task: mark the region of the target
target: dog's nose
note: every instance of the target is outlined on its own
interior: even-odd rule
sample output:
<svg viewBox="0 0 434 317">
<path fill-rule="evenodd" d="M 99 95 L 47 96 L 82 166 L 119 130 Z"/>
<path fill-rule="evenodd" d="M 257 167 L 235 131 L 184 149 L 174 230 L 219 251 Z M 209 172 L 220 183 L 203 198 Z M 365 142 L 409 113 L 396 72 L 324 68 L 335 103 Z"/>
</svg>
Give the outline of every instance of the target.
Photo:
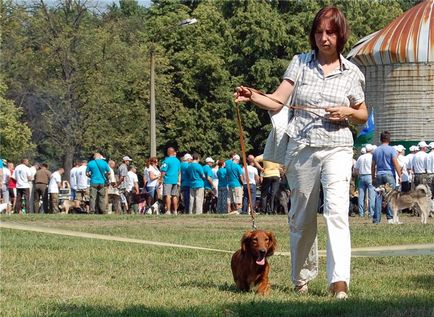
<svg viewBox="0 0 434 317">
<path fill-rule="evenodd" d="M 266 252 L 266 250 L 265 249 L 261 249 L 260 251 L 259 249 L 259 253 L 261 256 L 265 256 Z"/>
</svg>

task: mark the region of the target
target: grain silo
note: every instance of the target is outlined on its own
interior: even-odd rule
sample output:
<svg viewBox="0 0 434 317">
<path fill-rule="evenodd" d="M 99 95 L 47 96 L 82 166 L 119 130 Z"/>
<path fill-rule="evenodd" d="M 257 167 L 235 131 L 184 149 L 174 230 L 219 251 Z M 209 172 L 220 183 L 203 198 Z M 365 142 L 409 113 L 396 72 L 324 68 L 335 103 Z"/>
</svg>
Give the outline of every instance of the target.
<svg viewBox="0 0 434 317">
<path fill-rule="evenodd" d="M 366 103 L 374 109 L 375 119 L 375 139 L 378 143 L 380 133 L 385 130 L 389 130 L 392 134 L 393 142 L 407 145 L 416 143 L 421 140 L 434 141 L 434 0 L 425 0 L 404 13 L 384 28 L 360 40 L 353 48 L 349 54 L 351 61 L 358 65 L 366 77 Z"/>
</svg>

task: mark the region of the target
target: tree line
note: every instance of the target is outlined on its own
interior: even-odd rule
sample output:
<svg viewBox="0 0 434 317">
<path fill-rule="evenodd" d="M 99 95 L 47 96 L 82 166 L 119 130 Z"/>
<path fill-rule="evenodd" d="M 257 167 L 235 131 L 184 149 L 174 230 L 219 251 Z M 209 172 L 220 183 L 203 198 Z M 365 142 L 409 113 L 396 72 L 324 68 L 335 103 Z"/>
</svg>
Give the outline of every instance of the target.
<svg viewBox="0 0 434 317">
<path fill-rule="evenodd" d="M 308 35 L 313 16 L 321 7 L 331 4 L 341 7 L 349 20 L 352 33 L 346 48 L 346 52 L 361 38 L 383 27 L 417 2 L 409 0 L 302 0 L 283 1 L 275 0 L 241 0 L 237 1 L 215 0 L 153 0 L 148 7 L 140 6 L 135 0 L 124 0 L 102 7 L 92 0 L 34 1 L 19 2 L 4 0 L 1 6 L 0 100 L 1 104 L 0 131 L 1 157 L 16 160 L 24 156 L 64 166 L 67 171 L 75 158 L 85 158 L 96 149 L 101 149 L 105 156 L 118 159 L 127 154 L 140 163 L 149 156 L 149 122 L 150 50 L 155 48 L 156 64 L 157 148 L 159 156 L 163 156 L 165 147 L 174 146 L 179 152 L 196 151 L 204 156 L 220 157 L 239 147 L 238 131 L 232 94 L 235 86 L 242 84 L 253 86 L 264 91 L 272 91 L 278 84 L 284 71 L 293 55 L 310 49 Z M 251 105 L 241 105 L 241 111 L 247 150 L 260 154 L 271 124 L 267 113 L 256 109 Z M 195 17 L 199 23 L 184 27 L 178 25 L 180 20 Z"/>
</svg>

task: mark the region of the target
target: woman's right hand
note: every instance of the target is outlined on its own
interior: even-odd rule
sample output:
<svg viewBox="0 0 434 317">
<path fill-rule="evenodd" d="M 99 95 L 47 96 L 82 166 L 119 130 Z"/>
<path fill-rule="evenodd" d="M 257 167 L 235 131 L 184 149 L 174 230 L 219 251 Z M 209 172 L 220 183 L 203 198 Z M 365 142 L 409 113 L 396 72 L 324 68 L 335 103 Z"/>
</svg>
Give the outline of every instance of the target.
<svg viewBox="0 0 434 317">
<path fill-rule="evenodd" d="M 251 101 L 252 91 L 246 87 L 242 86 L 238 86 L 240 87 L 236 87 L 234 95 L 236 104 L 237 103 L 244 102 L 248 102 Z"/>
</svg>

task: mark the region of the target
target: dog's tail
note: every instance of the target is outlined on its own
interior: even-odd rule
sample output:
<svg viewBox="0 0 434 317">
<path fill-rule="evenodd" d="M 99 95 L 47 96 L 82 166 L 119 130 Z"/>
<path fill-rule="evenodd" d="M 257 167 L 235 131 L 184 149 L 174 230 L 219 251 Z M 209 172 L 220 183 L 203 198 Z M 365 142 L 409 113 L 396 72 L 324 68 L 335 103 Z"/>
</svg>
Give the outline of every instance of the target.
<svg viewBox="0 0 434 317">
<path fill-rule="evenodd" d="M 427 186 L 423 184 L 419 184 L 415 189 L 415 191 L 417 195 L 418 198 L 429 197 L 431 197 L 432 194 L 428 186 Z"/>
</svg>

